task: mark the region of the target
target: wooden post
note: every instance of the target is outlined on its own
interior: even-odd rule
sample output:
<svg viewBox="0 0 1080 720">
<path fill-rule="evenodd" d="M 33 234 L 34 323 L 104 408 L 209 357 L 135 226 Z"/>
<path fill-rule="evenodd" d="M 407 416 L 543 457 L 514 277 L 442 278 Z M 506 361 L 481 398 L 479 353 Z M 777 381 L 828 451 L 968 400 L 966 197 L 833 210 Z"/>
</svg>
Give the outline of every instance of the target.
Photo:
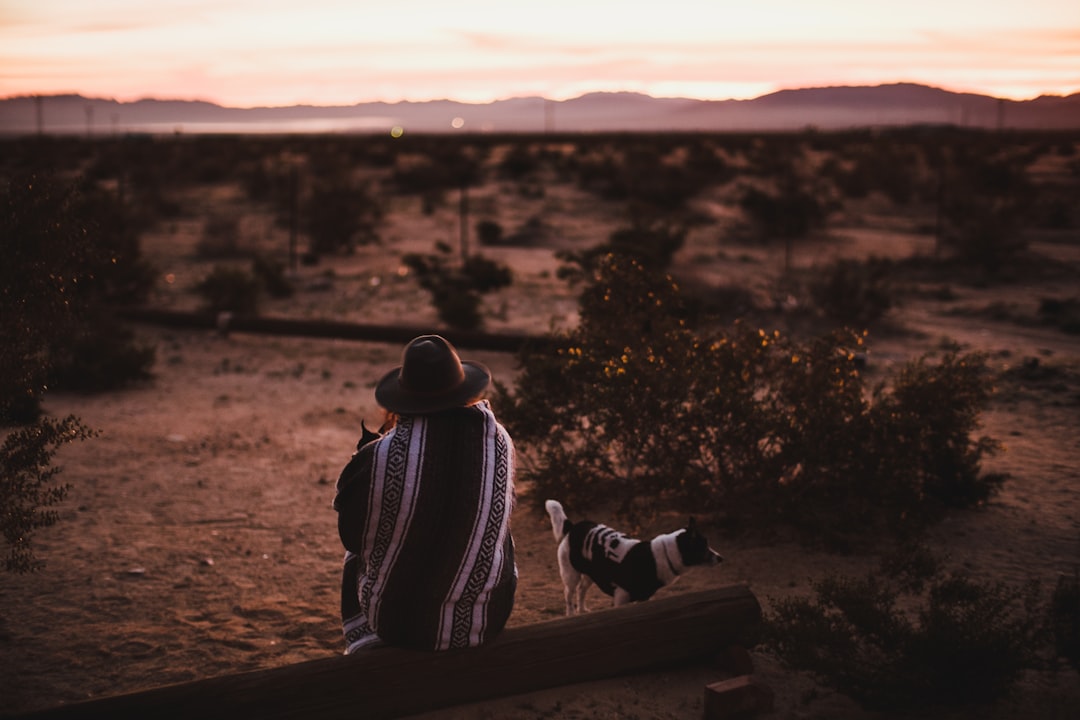
<svg viewBox="0 0 1080 720">
<path fill-rule="evenodd" d="M 38 720 L 90 718 L 131 719 L 193 718 L 225 720 L 295 718 L 327 720 L 389 718 L 563 685 L 640 672 L 708 658 L 732 643 L 751 644 L 762 613 L 757 599 L 745 585 L 738 585 L 679 595 L 547 622 L 509 628 L 491 643 L 479 648 L 434 653 L 384 648 L 229 676 L 223 676 L 59 707 L 27 716 Z"/>
</svg>

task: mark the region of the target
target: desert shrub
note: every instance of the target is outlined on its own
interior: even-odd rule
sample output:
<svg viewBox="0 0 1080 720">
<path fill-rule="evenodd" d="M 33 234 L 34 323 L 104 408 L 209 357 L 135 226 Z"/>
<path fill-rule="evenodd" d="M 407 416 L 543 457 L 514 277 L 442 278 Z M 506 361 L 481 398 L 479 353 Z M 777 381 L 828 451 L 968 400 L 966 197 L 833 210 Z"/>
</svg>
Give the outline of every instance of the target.
<svg viewBox="0 0 1080 720">
<path fill-rule="evenodd" d="M 1001 478 L 978 475 L 980 458 L 996 449 L 992 441 L 971 439 L 990 388 L 982 357 L 948 355 L 934 365 L 923 357 L 904 370 L 890 387 L 867 388 L 860 368 L 863 337 L 846 330 L 802 342 L 737 323 L 726 330 L 700 330 L 697 312 L 670 277 L 654 273 L 632 258 L 609 254 L 595 265 L 580 298 L 580 326 L 552 338 L 552 344 L 525 350 L 514 393 L 500 399 L 504 419 L 524 447 L 523 475 L 532 480 L 534 500 L 555 496 L 584 508 L 620 497 L 622 512 L 630 515 L 656 505 L 692 509 L 727 525 L 764 528 L 795 527 L 807 541 L 840 546 L 873 537 L 914 533 L 939 517 L 944 508 L 978 503 L 994 491 Z"/>
<path fill-rule="evenodd" d="M 892 294 L 889 282 L 892 266 L 888 260 L 872 260 L 865 262 L 841 259 L 836 261 L 813 279 L 810 284 L 810 293 L 814 302 L 827 318 L 842 326 L 867 328 L 880 320 L 893 305 Z"/>
<path fill-rule="evenodd" d="M 256 314 L 258 310 L 261 288 L 258 278 L 248 271 L 238 268 L 220 265 L 214 267 L 208 276 L 197 284 L 195 290 L 202 298 L 202 311 L 209 313 L 230 312 L 240 314 Z"/>
<path fill-rule="evenodd" d="M 794 183 L 782 183 L 778 192 L 769 192 L 752 186 L 744 189 L 739 201 L 739 205 L 763 240 L 802 238 L 824 224 L 826 216 L 825 207 L 816 195 Z"/>
<path fill-rule="evenodd" d="M 56 483 L 55 478 L 61 468 L 52 465 L 52 459 L 59 447 L 67 443 L 91 437 L 94 433 L 72 415 L 62 419 L 40 418 L 34 423 L 9 433 L 0 447 L 0 524 L 6 548 L 5 571 L 23 573 L 40 569 L 44 563 L 35 556 L 32 539 L 35 530 L 56 524 L 58 513 L 50 508 L 63 501 L 70 486 Z"/>
<path fill-rule="evenodd" d="M 156 358 L 155 348 L 137 340 L 134 332 L 108 312 L 96 310 L 84 315 L 84 323 L 76 327 L 60 341 L 54 342 L 51 352 L 52 366 L 49 375 L 54 387 L 86 393 L 114 390 L 151 377 L 150 369 Z"/>
<path fill-rule="evenodd" d="M 609 258 L 616 256 L 646 267 L 657 273 L 664 272 L 670 266 L 675 255 L 685 242 L 687 230 L 681 223 L 660 219 L 649 221 L 642 220 L 632 221 L 629 226 L 614 229 L 606 242 L 580 251 L 563 250 L 556 253 L 557 258 L 563 263 L 557 271 L 558 277 L 574 285 L 595 276 L 597 266 L 609 262 Z"/>
<path fill-rule="evenodd" d="M 246 255 L 249 251 L 242 247 L 242 242 L 239 217 L 234 214 L 215 213 L 204 220 L 201 237 L 196 246 L 196 253 L 199 258 L 208 259 L 217 259 L 234 258 Z"/>
<path fill-rule="evenodd" d="M 1080 334 L 1080 299 L 1073 297 L 1067 298 L 1041 298 L 1037 312 L 1039 319 L 1043 322 L 1059 328 L 1063 331 L 1072 334 Z"/>
<path fill-rule="evenodd" d="M 852 156 L 848 165 L 841 165 L 831 158 L 824 169 L 844 195 L 853 198 L 866 197 L 871 191 L 879 191 L 895 203 L 900 205 L 907 204 L 915 196 L 918 183 L 918 154 L 915 149 L 891 139 L 876 139 L 857 144 L 846 153 Z"/>
<path fill-rule="evenodd" d="M 500 243 L 504 236 L 503 227 L 497 222 L 490 220 L 484 220 L 476 223 L 476 235 L 478 240 L 481 245 L 496 245 Z"/>
<path fill-rule="evenodd" d="M 382 216 L 381 205 L 369 187 L 355 182 L 343 172 L 319 177 L 314 183 L 306 207 L 306 223 L 311 245 L 310 250 L 314 255 L 351 253 L 358 244 L 368 244 L 378 241 L 377 226 Z"/>
<path fill-rule="evenodd" d="M 940 204 L 941 217 L 939 243 L 957 262 L 970 264 L 992 273 L 1002 270 L 1026 249 L 1027 243 L 1021 229 L 1026 214 L 1030 211 L 1031 187 L 1022 160 L 986 153 L 984 148 L 973 147 L 954 156 L 942 172 L 943 180 Z"/>
<path fill-rule="evenodd" d="M 511 285 L 512 274 L 509 268 L 479 255 L 472 255 L 462 264 L 456 265 L 451 262 L 452 250 L 447 244 L 437 244 L 435 254 L 422 255 L 411 253 L 404 256 L 402 262 L 415 273 L 422 288 L 430 292 L 440 320 L 453 328 L 471 331 L 482 326 L 483 320 L 480 313 L 481 295 Z"/>
<path fill-rule="evenodd" d="M 659 270 L 669 268 L 676 252 L 684 245 L 687 230 L 680 225 L 664 222 L 654 222 L 647 224 L 636 224 L 628 228 L 617 229 L 611 233 L 607 245 L 602 249 L 634 257 L 651 267 Z"/>
<path fill-rule="evenodd" d="M 541 167 L 540 159 L 536 149 L 523 142 L 515 142 L 499 162 L 497 170 L 500 177 L 511 180 L 520 181 L 535 174 Z"/>
<path fill-rule="evenodd" d="M 1019 587 L 978 581 L 963 571 L 945 572 L 936 561 L 920 566 L 891 564 L 862 578 L 831 575 L 813 583 L 814 597 L 773 600 L 774 611 L 765 619 L 766 647 L 775 652 L 788 667 L 809 672 L 821 681 L 871 709 L 910 710 L 932 706 L 990 702 L 1006 692 L 1025 669 L 1041 667 L 1039 654 L 1044 645 L 1043 627 L 1038 606 L 1038 585 L 1034 583 Z"/>
<path fill-rule="evenodd" d="M 262 288 L 273 298 L 281 299 L 291 297 L 295 291 L 295 287 L 286 275 L 285 264 L 259 253 L 253 259 L 252 272 Z"/>
<path fill-rule="evenodd" d="M 876 449 L 883 461 L 910 467 L 915 490 L 923 497 L 932 500 L 942 508 L 968 507 L 983 503 L 993 495 L 1005 478 L 999 474 L 981 474 L 980 467 L 983 458 L 998 452 L 1000 444 L 991 438 L 974 436 L 980 426 L 979 415 L 991 396 L 992 382 L 987 371 L 985 356 L 977 353 L 962 356 L 951 350 L 937 363 L 931 364 L 924 356 L 906 364 L 895 379 L 889 393 L 878 392 L 875 407 L 875 426 L 888 435 L 879 439 Z"/>
<path fill-rule="evenodd" d="M 1049 610 L 1049 621 L 1054 641 L 1055 651 L 1058 657 L 1063 658 L 1076 670 L 1080 673 L 1080 571 L 1074 570 L 1072 575 L 1061 574 L 1052 595 Z"/>
<path fill-rule="evenodd" d="M 153 282 L 154 270 L 140 258 L 136 232 L 123 204 L 113 195 L 100 192 L 82 182 L 63 182 L 49 176 L 25 175 L 13 179 L 0 190 L 0 251 L 5 259 L 0 265 L 0 386 L 0 418 L 24 423 L 37 417 L 41 398 L 48 384 L 56 386 L 57 375 L 79 375 L 85 355 L 71 347 L 86 340 L 97 344 L 123 343 L 108 348 L 120 354 L 139 350 L 128 343 L 130 336 L 116 336 L 113 306 L 144 300 Z M 117 366 L 103 390 L 143 376 L 152 361 L 151 353 L 142 353 L 143 364 Z"/>
</svg>

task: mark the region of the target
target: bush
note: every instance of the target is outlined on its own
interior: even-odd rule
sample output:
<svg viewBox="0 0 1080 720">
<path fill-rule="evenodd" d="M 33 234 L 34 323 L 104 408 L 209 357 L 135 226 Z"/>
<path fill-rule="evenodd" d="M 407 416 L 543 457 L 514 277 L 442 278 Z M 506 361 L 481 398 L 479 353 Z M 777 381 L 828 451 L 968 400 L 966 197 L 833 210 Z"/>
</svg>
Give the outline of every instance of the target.
<svg viewBox="0 0 1080 720">
<path fill-rule="evenodd" d="M 351 253 L 358 244 L 364 245 L 376 242 L 378 238 L 376 228 L 382 217 L 381 206 L 369 188 L 353 181 L 342 174 L 337 176 L 323 177 L 316 181 L 306 206 L 306 223 L 311 243 L 311 252 L 316 255 Z"/>
<path fill-rule="evenodd" d="M 421 255 L 413 253 L 403 256 L 403 263 L 416 273 L 421 287 L 430 292 L 440 320 L 453 328 L 465 330 L 474 330 L 480 327 L 483 321 L 480 313 L 481 295 L 509 285 L 513 281 L 510 269 L 479 255 L 472 255 L 459 267 L 452 266 L 449 260 L 452 252 L 448 245 L 442 244 L 437 247 L 438 254 Z"/>
<path fill-rule="evenodd" d="M 775 193 L 767 192 L 754 187 L 744 189 L 740 202 L 740 206 L 758 232 L 762 239 L 767 240 L 801 238 L 825 224 L 826 216 L 825 208 L 815 195 L 793 183 L 784 183 L 779 191 Z"/>
<path fill-rule="evenodd" d="M 864 338 L 845 330 L 803 343 L 737 323 L 725 331 L 705 332 L 694 325 L 698 318 L 671 278 L 653 273 L 636 260 L 611 254 L 598 263 L 581 297 L 579 328 L 555 337 L 549 346 L 525 350 L 515 391 L 500 398 L 503 419 L 524 448 L 522 474 L 532 481 L 534 501 L 554 496 L 583 508 L 619 497 L 628 516 L 660 505 L 691 510 L 732 526 L 775 528 L 781 525 L 797 528 L 808 542 L 840 546 L 874 537 L 915 533 L 940 517 L 946 507 L 975 505 L 995 491 L 1002 478 L 978 475 L 980 459 L 996 447 L 992 441 L 971 439 L 990 388 L 982 357 L 948 355 L 934 365 L 923 357 L 902 371 L 890 387 L 866 388 L 858 359 Z"/>
<path fill-rule="evenodd" d="M 272 298 L 282 299 L 292 297 L 295 291 L 294 285 L 286 275 L 285 265 L 262 254 L 258 254 L 253 258 L 252 272 L 260 284 Z"/>
<path fill-rule="evenodd" d="M 210 313 L 230 312 L 240 314 L 257 314 L 261 289 L 258 279 L 250 273 L 241 269 L 223 266 L 215 266 L 209 275 L 196 286 L 196 292 L 203 297 L 202 311 Z"/>
<path fill-rule="evenodd" d="M 959 153 L 943 171 L 943 185 L 939 210 L 941 217 L 939 243 L 957 262 L 974 265 L 992 274 L 1003 270 L 1028 247 L 1021 228 L 1024 217 L 1030 210 L 1032 188 L 1021 160 L 987 154 L 985 148 L 969 148 L 963 153 Z"/>
<path fill-rule="evenodd" d="M 138 343 L 132 330 L 107 313 L 96 312 L 86 316 L 85 324 L 75 329 L 54 346 L 51 355 L 53 359 L 50 375 L 55 386 L 76 392 L 101 392 L 121 388 L 134 382 L 149 379 L 157 353 L 153 346 Z"/>
<path fill-rule="evenodd" d="M 766 644 L 788 667 L 809 672 L 828 685 L 871 709 L 908 710 L 939 704 L 954 705 L 992 701 L 1007 691 L 1025 669 L 1040 667 L 1039 652 L 1044 644 L 1043 626 L 1037 609 L 1038 585 L 1034 583 L 1021 587 L 979 582 L 963 572 L 944 573 L 935 561 L 926 566 L 924 557 L 915 564 L 886 566 L 864 578 L 830 576 L 813 583 L 814 597 L 774 600 L 774 612 L 765 619 Z"/>
<path fill-rule="evenodd" d="M 54 479 L 61 469 L 50 466 L 52 458 L 59 447 L 67 443 L 88 438 L 94 434 L 72 415 L 58 421 L 48 418 L 40 418 L 35 423 L 10 433 L 0 448 L 0 523 L 6 547 L 5 568 L 8 572 L 24 573 L 40 569 L 44 563 L 36 558 L 33 550 L 32 535 L 35 530 L 52 525 L 57 521 L 58 515 L 55 510 L 48 509 L 62 501 L 70 486 L 54 484 Z"/>
<path fill-rule="evenodd" d="M 198 257 L 206 259 L 225 259 L 245 256 L 249 254 L 248 249 L 242 247 L 240 225 L 240 220 L 236 215 L 228 214 L 214 214 L 204 220 L 202 235 L 196 247 L 196 253 Z"/>
<path fill-rule="evenodd" d="M 103 387 L 83 387 L 87 389 L 108 389 L 145 376 L 153 355 L 134 346 L 131 335 L 117 334 L 112 306 L 143 301 L 153 284 L 154 270 L 139 257 L 138 239 L 126 208 L 111 194 L 99 192 L 81 182 L 67 183 L 48 176 L 27 175 L 11 180 L 0 192 L 0 245 L 5 261 L 0 264 L 0 407 L 0 419 L 29 422 L 37 418 L 45 386 L 62 378 L 95 375 L 80 365 L 88 356 L 78 345 L 114 345 L 107 350 L 139 357 L 143 361 L 112 367 Z"/>
<path fill-rule="evenodd" d="M 874 260 L 864 263 L 851 260 L 837 260 L 810 285 L 811 296 L 819 309 L 831 320 L 842 326 L 867 328 L 881 319 L 892 306 L 892 294 L 888 282 L 892 263 L 886 260 Z"/>
<path fill-rule="evenodd" d="M 504 234 L 502 226 L 497 222 L 490 220 L 484 220 L 476 223 L 476 233 L 478 241 L 482 245 L 497 245 L 503 240 Z"/>
</svg>

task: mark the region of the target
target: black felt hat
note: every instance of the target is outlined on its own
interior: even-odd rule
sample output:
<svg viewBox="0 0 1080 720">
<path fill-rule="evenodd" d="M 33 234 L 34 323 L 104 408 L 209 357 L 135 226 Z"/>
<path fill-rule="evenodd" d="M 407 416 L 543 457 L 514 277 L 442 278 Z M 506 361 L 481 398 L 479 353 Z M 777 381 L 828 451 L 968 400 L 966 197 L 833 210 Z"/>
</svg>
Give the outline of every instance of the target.
<svg viewBox="0 0 1080 720">
<path fill-rule="evenodd" d="M 375 395 L 377 402 L 389 411 L 399 414 L 425 414 L 467 405 L 479 398 L 491 380 L 490 370 L 481 363 L 461 360 L 456 350 L 450 342 L 438 335 L 424 335 L 411 340 L 403 352 L 401 365 L 385 375 L 376 386 Z"/>
</svg>

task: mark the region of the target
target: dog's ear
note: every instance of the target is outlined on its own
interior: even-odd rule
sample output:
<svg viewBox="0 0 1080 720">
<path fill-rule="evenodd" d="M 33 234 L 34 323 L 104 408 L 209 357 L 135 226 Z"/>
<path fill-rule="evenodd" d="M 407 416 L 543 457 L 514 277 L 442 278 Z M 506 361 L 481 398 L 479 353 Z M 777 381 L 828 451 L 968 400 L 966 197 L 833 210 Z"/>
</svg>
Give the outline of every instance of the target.
<svg viewBox="0 0 1080 720">
<path fill-rule="evenodd" d="M 688 531 L 692 533 L 696 531 L 696 521 L 695 517 L 691 516 L 686 527 Z"/>
</svg>

